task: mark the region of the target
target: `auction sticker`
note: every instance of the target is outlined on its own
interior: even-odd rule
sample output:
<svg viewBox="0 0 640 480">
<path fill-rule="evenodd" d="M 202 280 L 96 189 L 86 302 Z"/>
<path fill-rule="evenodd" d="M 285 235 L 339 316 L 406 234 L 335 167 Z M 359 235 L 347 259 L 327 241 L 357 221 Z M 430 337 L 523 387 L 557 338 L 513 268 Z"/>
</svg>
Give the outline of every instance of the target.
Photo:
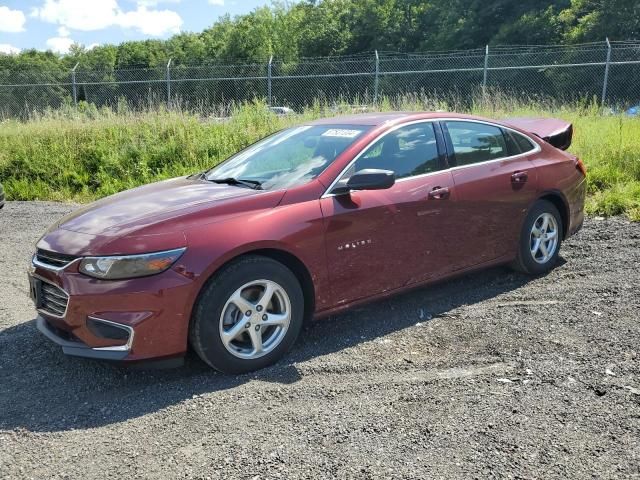
<svg viewBox="0 0 640 480">
<path fill-rule="evenodd" d="M 333 137 L 352 138 L 356 137 L 361 132 L 360 130 L 344 129 L 340 129 L 332 128 L 334 129 L 329 129 L 322 134 L 322 136 L 327 137 Z"/>
</svg>

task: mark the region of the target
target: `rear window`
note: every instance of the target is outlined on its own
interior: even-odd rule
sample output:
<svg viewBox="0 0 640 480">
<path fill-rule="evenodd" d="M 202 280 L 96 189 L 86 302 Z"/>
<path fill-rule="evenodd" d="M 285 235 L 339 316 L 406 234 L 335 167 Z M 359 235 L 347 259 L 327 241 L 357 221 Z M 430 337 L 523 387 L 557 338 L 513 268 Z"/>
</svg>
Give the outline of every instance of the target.
<svg viewBox="0 0 640 480">
<path fill-rule="evenodd" d="M 476 122 L 454 121 L 448 121 L 446 124 L 451 141 L 457 166 L 461 166 L 473 164 L 509 156 L 506 142 L 501 128 L 492 125 Z"/>
<path fill-rule="evenodd" d="M 519 145 L 516 141 L 515 138 L 509 130 L 503 130 L 504 137 L 507 145 L 508 151 L 510 155 L 517 155 L 522 153 L 521 149 Z"/>
<path fill-rule="evenodd" d="M 511 131 L 511 134 L 514 138 L 520 149 L 520 153 L 525 153 L 531 151 L 535 149 L 535 145 L 533 145 L 531 141 L 524 136 L 516 132 Z"/>
<path fill-rule="evenodd" d="M 510 155 L 517 155 L 529 152 L 535 149 L 535 145 L 528 139 L 524 136 L 514 131 L 503 129 L 505 139 Z"/>
</svg>

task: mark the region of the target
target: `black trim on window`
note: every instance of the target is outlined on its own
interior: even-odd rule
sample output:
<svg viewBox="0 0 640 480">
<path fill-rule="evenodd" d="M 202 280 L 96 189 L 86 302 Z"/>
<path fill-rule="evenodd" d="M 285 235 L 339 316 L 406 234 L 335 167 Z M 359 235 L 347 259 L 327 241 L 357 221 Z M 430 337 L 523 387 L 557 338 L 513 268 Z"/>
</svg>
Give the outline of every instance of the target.
<svg viewBox="0 0 640 480">
<path fill-rule="evenodd" d="M 433 126 L 436 138 L 439 159 L 438 160 L 438 170 L 444 170 L 450 168 L 447 156 L 447 151 L 445 139 L 445 136 L 443 132 L 441 122 L 433 122 Z"/>
<path fill-rule="evenodd" d="M 445 121 L 439 121 L 439 123 L 443 132 L 444 137 L 445 141 L 446 153 L 447 162 L 450 168 L 457 166 L 457 163 L 450 134 L 449 133 L 448 128 Z"/>
</svg>

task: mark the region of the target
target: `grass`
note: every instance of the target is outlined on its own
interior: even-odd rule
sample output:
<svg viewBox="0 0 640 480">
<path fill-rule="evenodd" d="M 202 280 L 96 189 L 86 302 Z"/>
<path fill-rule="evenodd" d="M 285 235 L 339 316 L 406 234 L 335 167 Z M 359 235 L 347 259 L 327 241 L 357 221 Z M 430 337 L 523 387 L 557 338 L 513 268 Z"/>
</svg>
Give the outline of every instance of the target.
<svg viewBox="0 0 640 480">
<path fill-rule="evenodd" d="M 99 110 L 89 108 L 49 112 L 36 116 L 27 122 L 7 121 L 0 123 L 0 182 L 4 184 L 9 200 L 26 200 L 89 201 L 149 182 L 195 172 L 209 168 L 245 146 L 278 129 L 313 118 L 329 115 L 318 103 L 298 116 L 278 117 L 268 112 L 262 103 L 234 106 L 232 118 L 223 122 L 195 114 L 162 110 L 143 112 Z M 587 213 L 601 215 L 625 214 L 633 220 L 640 222 L 640 119 L 611 115 L 602 115 L 598 107 L 590 104 L 557 105 L 540 102 L 523 103 L 500 95 L 493 95 L 488 99 L 478 101 L 468 106 L 454 101 L 444 102 L 418 97 L 404 97 L 395 101 L 384 99 L 377 108 L 381 110 L 457 110 L 497 118 L 512 116 L 553 116 L 571 121 L 575 128 L 574 142 L 570 150 L 584 160 L 588 169 L 589 195 L 587 205 Z"/>
</svg>

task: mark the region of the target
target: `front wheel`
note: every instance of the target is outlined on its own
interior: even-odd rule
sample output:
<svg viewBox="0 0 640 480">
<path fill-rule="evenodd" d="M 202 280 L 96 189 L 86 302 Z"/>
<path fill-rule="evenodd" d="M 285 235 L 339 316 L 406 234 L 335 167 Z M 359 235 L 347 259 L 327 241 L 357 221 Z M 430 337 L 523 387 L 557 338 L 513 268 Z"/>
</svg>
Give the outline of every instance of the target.
<svg viewBox="0 0 640 480">
<path fill-rule="evenodd" d="M 190 341 L 194 349 L 205 362 L 220 372 L 238 374 L 262 368 L 275 362 L 293 345 L 302 327 L 304 312 L 304 299 L 301 287 L 295 275 L 284 265 L 267 257 L 247 256 L 232 263 L 216 274 L 204 288 L 195 307 L 190 330 Z"/>
<path fill-rule="evenodd" d="M 518 246 L 518 254 L 513 266 L 517 270 L 536 275 L 547 272 L 556 264 L 563 236 L 563 226 L 560 214 L 555 206 L 551 202 L 544 200 L 538 200 L 528 213 L 523 225 Z"/>
</svg>

